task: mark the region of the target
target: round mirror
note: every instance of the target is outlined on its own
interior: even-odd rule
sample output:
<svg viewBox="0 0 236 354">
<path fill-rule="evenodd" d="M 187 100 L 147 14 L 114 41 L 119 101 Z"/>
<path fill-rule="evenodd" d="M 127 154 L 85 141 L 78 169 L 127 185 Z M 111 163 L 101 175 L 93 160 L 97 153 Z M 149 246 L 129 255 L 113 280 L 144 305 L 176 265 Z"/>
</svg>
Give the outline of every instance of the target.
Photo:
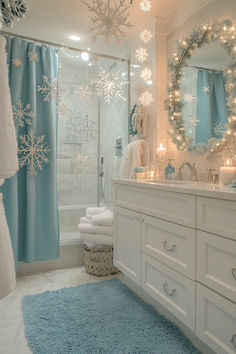
<svg viewBox="0 0 236 354">
<path fill-rule="evenodd" d="M 170 133 L 174 141 L 179 149 L 200 152 L 198 153 L 212 152 L 222 150 L 226 144 L 235 144 L 236 140 L 236 29 L 230 21 L 225 21 L 220 23 L 216 22 L 193 31 L 191 35 L 178 42 L 177 49 L 173 59 L 169 60 L 170 80 L 168 87 L 168 98 L 166 102 L 167 108 L 169 112 Z"/>
</svg>

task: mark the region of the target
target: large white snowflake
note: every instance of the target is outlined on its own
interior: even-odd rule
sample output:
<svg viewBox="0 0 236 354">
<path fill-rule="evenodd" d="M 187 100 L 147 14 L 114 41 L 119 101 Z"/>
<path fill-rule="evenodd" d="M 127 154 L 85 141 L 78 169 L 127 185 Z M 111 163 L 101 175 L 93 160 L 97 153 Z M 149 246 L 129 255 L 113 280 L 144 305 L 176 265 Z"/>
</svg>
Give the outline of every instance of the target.
<svg viewBox="0 0 236 354">
<path fill-rule="evenodd" d="M 20 99 L 17 104 L 12 106 L 13 117 L 16 125 L 22 127 L 26 124 L 30 125 L 31 123 L 31 119 L 34 115 L 32 111 L 31 110 L 31 106 L 30 104 L 26 104 L 26 106 Z"/>
<path fill-rule="evenodd" d="M 142 47 L 140 47 L 140 48 L 136 50 L 135 57 L 138 61 L 138 62 L 142 63 L 147 60 L 148 56 L 148 53 L 146 49 Z"/>
<path fill-rule="evenodd" d="M 192 104 L 196 103 L 196 96 L 193 92 L 189 91 L 188 91 L 184 94 L 184 98 L 183 98 L 185 102 Z"/>
<path fill-rule="evenodd" d="M 91 80 L 91 84 L 95 85 L 94 86 L 98 96 L 103 96 L 105 101 L 110 105 L 111 102 L 114 97 L 118 97 L 126 101 L 126 99 L 123 95 L 123 87 L 129 83 L 128 81 L 124 80 L 120 80 L 120 71 L 113 73 L 106 72 L 103 68 L 100 68 L 100 71 L 97 79 Z"/>
<path fill-rule="evenodd" d="M 148 43 L 149 43 L 153 36 L 151 32 L 152 31 L 147 30 L 149 29 L 144 29 L 142 33 L 140 34 L 140 38 L 143 42 L 147 44 Z"/>
<path fill-rule="evenodd" d="M 5 25 L 9 27 L 13 26 L 13 22 L 18 22 L 20 18 L 24 17 L 26 12 L 27 12 L 28 8 L 27 4 L 25 0 L 3 0 L 1 1 L 0 2 L 0 13 L 2 13 L 2 20 L 0 16 L 0 25 L 2 21 L 3 25 Z"/>
<path fill-rule="evenodd" d="M 97 36 L 105 36 L 108 41 L 111 36 L 115 36 L 118 42 L 127 35 L 123 29 L 132 27 L 132 24 L 128 21 L 129 13 L 129 8 L 126 4 L 126 0 L 115 0 L 114 6 L 111 5 L 112 0 L 91 0 L 91 5 L 87 2 L 82 0 L 83 3 L 87 6 L 88 10 L 91 14 L 91 18 L 93 26 L 89 30 L 95 34 L 91 37 L 95 42 Z"/>
<path fill-rule="evenodd" d="M 75 93 L 78 94 L 79 97 L 83 99 L 88 99 L 90 97 L 91 93 L 91 88 L 90 90 L 89 86 L 85 85 L 84 86 L 82 85 L 80 86 L 77 88 L 76 87 Z"/>
<path fill-rule="evenodd" d="M 19 158 L 19 167 L 21 168 L 24 166 L 28 167 L 28 171 L 29 175 L 33 176 L 37 176 L 38 171 L 42 171 L 43 165 L 49 163 L 48 155 L 50 150 L 44 140 L 46 136 L 35 136 L 31 129 L 28 134 L 19 136 L 19 140 L 20 142 L 18 150 Z"/>
<path fill-rule="evenodd" d="M 146 81 L 151 79 L 152 76 L 152 72 L 149 68 L 145 67 L 147 68 L 143 69 L 140 75 L 141 78 Z"/>
<path fill-rule="evenodd" d="M 139 100 L 144 107 L 148 106 L 153 102 L 153 98 L 152 94 L 148 91 L 143 92 L 139 97 Z"/>
<path fill-rule="evenodd" d="M 43 102 L 49 102 L 51 99 L 56 97 L 58 93 L 58 89 L 57 84 L 58 83 L 57 79 L 51 79 L 48 77 L 49 76 L 43 75 L 42 80 L 42 84 L 37 86 L 37 90 L 42 93 L 43 98 Z"/>
<path fill-rule="evenodd" d="M 67 143 L 72 143 L 76 144 L 80 143 L 84 143 L 88 144 L 96 139 L 96 122 L 89 119 L 88 115 L 83 116 L 82 112 L 80 111 L 74 111 L 64 119 L 64 142 Z"/>
</svg>

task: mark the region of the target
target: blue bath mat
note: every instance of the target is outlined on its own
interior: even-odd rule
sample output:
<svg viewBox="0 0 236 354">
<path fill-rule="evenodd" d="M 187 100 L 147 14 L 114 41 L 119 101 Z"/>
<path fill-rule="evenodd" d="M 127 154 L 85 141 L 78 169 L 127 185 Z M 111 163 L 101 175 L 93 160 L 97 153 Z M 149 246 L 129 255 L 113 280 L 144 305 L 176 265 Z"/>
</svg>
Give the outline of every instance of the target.
<svg viewBox="0 0 236 354">
<path fill-rule="evenodd" d="M 31 296 L 24 297 L 22 304 L 25 326 L 25 333 L 30 347 L 35 354 L 145 354 L 199 354 L 199 352 L 189 341 L 177 327 L 158 314 L 151 306 L 144 302 L 117 279 L 86 284 L 71 288 L 64 288 L 60 290 Z"/>
</svg>

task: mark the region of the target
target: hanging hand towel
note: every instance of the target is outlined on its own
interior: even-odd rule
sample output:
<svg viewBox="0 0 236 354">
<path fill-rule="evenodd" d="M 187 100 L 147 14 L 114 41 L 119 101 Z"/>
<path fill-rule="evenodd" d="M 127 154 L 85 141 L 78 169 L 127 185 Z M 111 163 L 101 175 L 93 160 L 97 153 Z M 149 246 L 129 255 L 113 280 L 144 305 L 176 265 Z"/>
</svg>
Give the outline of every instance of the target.
<svg viewBox="0 0 236 354">
<path fill-rule="evenodd" d="M 102 226 L 85 223 L 82 223 L 78 225 L 78 229 L 81 233 L 98 234 L 110 235 L 111 237 L 113 234 L 113 227 L 106 226 Z"/>
</svg>

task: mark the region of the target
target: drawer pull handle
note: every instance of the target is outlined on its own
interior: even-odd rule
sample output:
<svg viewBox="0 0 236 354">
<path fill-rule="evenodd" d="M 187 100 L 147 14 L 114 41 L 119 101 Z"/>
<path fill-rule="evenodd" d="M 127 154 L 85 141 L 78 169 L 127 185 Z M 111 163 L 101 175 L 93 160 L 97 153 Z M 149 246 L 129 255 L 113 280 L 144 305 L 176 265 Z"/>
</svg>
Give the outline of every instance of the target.
<svg viewBox="0 0 236 354">
<path fill-rule="evenodd" d="M 167 247 L 167 245 L 168 241 L 166 239 L 163 243 L 163 245 L 166 251 L 168 252 L 172 252 L 176 249 L 176 245 L 175 244 L 170 248 Z"/>
<path fill-rule="evenodd" d="M 232 275 L 235 280 L 236 280 L 236 268 L 233 268 L 232 271 Z"/>
<path fill-rule="evenodd" d="M 232 337 L 231 342 L 236 349 L 236 335 L 235 333 Z"/>
<path fill-rule="evenodd" d="M 172 296 L 176 293 L 176 289 L 172 289 L 172 290 L 170 293 L 168 290 L 168 283 L 167 282 L 163 284 L 164 289 L 168 296 Z"/>
</svg>

